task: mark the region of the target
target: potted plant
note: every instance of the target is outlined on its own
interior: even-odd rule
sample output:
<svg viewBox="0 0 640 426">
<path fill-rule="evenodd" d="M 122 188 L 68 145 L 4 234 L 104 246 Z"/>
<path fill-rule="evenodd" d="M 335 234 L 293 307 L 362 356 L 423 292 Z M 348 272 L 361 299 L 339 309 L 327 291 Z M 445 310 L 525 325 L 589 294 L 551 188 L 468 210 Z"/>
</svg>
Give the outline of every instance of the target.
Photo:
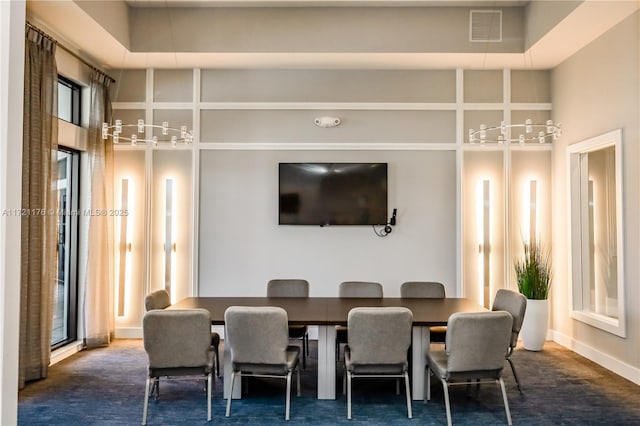
<svg viewBox="0 0 640 426">
<path fill-rule="evenodd" d="M 537 241 L 532 240 L 523 242 L 524 253 L 522 257 L 515 260 L 514 264 L 519 292 L 527 298 L 527 305 L 524 320 L 520 334 L 522 338 L 525 349 L 535 351 L 542 350 L 546 337 L 548 326 L 549 304 L 548 298 L 551 284 L 551 263 L 550 250 Z"/>
</svg>

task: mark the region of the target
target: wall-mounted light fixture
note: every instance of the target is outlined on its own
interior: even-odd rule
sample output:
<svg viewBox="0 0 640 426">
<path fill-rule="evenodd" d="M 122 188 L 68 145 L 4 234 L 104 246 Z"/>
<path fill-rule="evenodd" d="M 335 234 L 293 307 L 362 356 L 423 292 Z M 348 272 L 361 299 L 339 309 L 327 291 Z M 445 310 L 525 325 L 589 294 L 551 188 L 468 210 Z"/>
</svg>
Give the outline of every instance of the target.
<svg viewBox="0 0 640 426">
<path fill-rule="evenodd" d="M 491 219 L 490 212 L 490 179 L 483 179 L 478 183 L 476 195 L 476 212 L 478 239 L 478 248 L 479 252 L 478 263 L 479 279 L 478 277 L 479 293 L 479 302 L 487 308 L 489 308 L 491 289 L 490 261 L 491 245 L 491 228 L 490 223 Z"/>
<path fill-rule="evenodd" d="M 129 278 L 129 261 L 131 250 L 131 208 L 130 200 L 133 188 L 128 177 L 121 179 L 121 206 L 119 218 L 120 217 L 118 261 L 118 308 L 117 312 L 120 317 L 125 315 L 126 291 Z"/>
<path fill-rule="evenodd" d="M 335 127 L 341 124 L 341 119 L 338 117 L 321 116 L 323 117 L 316 117 L 314 120 L 314 124 L 319 127 L 328 128 Z"/>
<path fill-rule="evenodd" d="M 537 187 L 537 180 L 533 179 L 525 182 L 523 195 L 524 193 L 523 223 L 523 235 L 525 242 L 536 241 L 538 236 L 538 226 L 537 203 L 538 198 Z"/>
<path fill-rule="evenodd" d="M 172 303 L 176 302 L 175 291 L 175 259 L 176 245 L 175 241 L 176 231 L 176 200 L 177 196 L 175 186 L 175 180 L 172 178 L 165 178 L 165 229 L 164 250 L 165 288 L 170 295 Z"/>
</svg>

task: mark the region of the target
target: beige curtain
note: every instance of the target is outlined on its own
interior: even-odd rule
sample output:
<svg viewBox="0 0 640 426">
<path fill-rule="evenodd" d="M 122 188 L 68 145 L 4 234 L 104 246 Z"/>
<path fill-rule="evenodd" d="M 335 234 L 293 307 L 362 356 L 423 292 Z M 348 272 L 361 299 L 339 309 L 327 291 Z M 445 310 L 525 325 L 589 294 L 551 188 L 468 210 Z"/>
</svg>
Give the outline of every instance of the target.
<svg viewBox="0 0 640 426">
<path fill-rule="evenodd" d="M 88 204 L 94 214 L 89 217 L 86 245 L 88 249 L 83 302 L 85 347 L 94 347 L 108 345 L 114 332 L 114 301 L 113 276 L 114 264 L 113 247 L 114 241 L 113 216 L 108 214 L 109 209 L 113 209 L 113 147 L 110 140 L 102 140 L 102 122 L 111 122 L 111 104 L 109 92 L 110 77 L 98 71 L 93 71 L 90 89 L 90 106 L 88 140 L 88 169 L 91 182 Z M 95 214 L 99 212 L 106 212 L 106 214 Z"/>
<path fill-rule="evenodd" d="M 50 356 L 54 290 L 57 277 L 57 217 L 55 213 L 57 200 L 57 69 L 55 59 L 56 41 L 29 27 L 26 33 L 25 50 L 22 199 L 23 216 L 21 226 L 21 277 L 19 371 L 19 387 L 24 387 L 25 382 L 46 377 Z"/>
</svg>

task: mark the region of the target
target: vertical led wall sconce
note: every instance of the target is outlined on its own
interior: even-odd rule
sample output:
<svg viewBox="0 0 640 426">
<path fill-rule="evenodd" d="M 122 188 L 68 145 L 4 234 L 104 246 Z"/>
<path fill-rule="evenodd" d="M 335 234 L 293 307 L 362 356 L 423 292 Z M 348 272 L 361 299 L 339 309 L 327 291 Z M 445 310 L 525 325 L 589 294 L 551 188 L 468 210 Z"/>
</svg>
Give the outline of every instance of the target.
<svg viewBox="0 0 640 426">
<path fill-rule="evenodd" d="M 130 185 L 129 178 L 123 178 L 121 181 L 121 199 L 119 239 L 118 280 L 118 301 L 117 312 L 120 317 L 125 316 L 125 308 L 127 284 L 129 280 L 128 275 L 128 267 L 131 248 L 131 241 L 130 237 L 131 233 L 130 201 L 130 196 L 132 192 Z"/>
<path fill-rule="evenodd" d="M 490 179 L 484 179 L 479 184 L 477 188 L 476 213 L 478 237 L 479 257 L 478 262 L 480 303 L 489 308 L 490 297 L 491 293 L 490 278 L 491 278 L 490 271 L 491 234 L 490 197 Z"/>
<path fill-rule="evenodd" d="M 172 303 L 175 303 L 175 291 L 173 291 L 175 287 L 175 259 L 176 245 L 175 241 L 176 229 L 176 199 L 175 180 L 172 178 L 166 178 L 165 183 L 165 233 L 164 250 L 165 288 L 171 298 Z"/>
<path fill-rule="evenodd" d="M 537 237 L 537 222 L 538 218 L 537 211 L 537 201 L 538 197 L 537 190 L 537 181 L 533 179 L 525 183 L 525 201 L 523 223 L 523 231 L 525 242 L 536 241 Z"/>
</svg>

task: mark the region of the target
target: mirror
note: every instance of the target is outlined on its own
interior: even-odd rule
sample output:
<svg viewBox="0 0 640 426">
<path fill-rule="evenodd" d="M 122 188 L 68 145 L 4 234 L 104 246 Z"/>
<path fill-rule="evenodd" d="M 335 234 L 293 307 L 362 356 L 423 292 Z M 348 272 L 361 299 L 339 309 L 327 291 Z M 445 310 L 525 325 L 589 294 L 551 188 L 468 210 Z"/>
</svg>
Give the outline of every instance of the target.
<svg viewBox="0 0 640 426">
<path fill-rule="evenodd" d="M 621 130 L 617 130 L 569 146 L 571 207 L 570 211 L 572 282 L 573 295 L 572 300 L 572 314 L 574 318 L 622 337 L 626 337 L 624 305 L 624 295 L 622 235 L 622 185 Z"/>
</svg>

